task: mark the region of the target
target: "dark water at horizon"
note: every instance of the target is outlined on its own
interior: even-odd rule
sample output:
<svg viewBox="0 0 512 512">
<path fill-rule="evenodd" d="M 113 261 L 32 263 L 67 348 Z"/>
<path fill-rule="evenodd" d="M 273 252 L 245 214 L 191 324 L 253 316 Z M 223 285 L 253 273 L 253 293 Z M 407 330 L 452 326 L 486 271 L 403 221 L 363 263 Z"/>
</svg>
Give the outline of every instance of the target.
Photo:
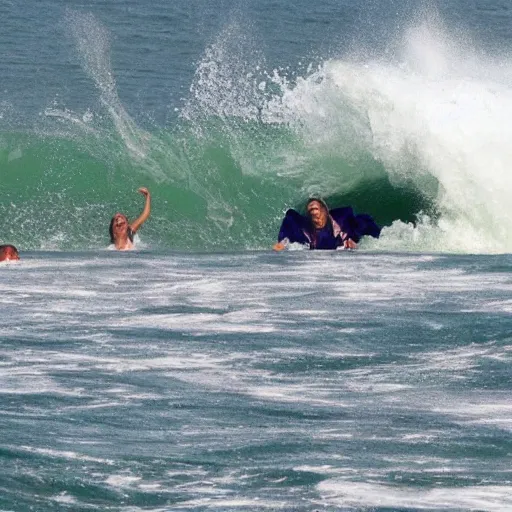
<svg viewBox="0 0 512 512">
<path fill-rule="evenodd" d="M 235 35 L 233 51 L 247 51 L 246 59 L 264 61 L 270 69 L 288 70 L 290 77 L 299 74 L 311 63 L 344 56 L 356 50 L 375 51 L 377 55 L 392 47 L 407 27 L 425 21 L 440 23 L 455 36 L 468 35 L 482 51 L 510 52 L 510 6 L 493 1 L 401 2 L 390 0 L 384 2 L 370 1 L 360 2 L 323 0 L 313 5 L 303 0 L 290 4 L 285 1 L 257 2 L 222 0 L 213 4 L 197 0 L 172 2 L 156 1 L 148 5 L 136 0 L 117 2 L 88 1 L 23 2 L 10 0 L 3 3 L 5 10 L 2 25 L 4 57 L 0 62 L 4 103 L 12 104 L 22 121 L 36 116 L 56 100 L 73 111 L 94 107 L 98 96 L 94 84 L 80 65 L 80 53 L 75 49 L 72 17 L 77 14 L 91 15 L 107 29 L 112 70 L 117 79 L 118 92 L 123 103 L 138 122 L 156 121 L 159 126 L 165 126 L 175 115 L 174 109 L 181 109 L 205 50 L 224 36 Z"/>
</svg>

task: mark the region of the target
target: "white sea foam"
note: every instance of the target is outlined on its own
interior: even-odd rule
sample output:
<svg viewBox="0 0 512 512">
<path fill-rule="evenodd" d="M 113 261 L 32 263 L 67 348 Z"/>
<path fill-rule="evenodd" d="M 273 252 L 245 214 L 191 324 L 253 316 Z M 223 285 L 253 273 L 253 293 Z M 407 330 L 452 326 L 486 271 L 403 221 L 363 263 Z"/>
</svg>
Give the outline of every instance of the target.
<svg viewBox="0 0 512 512">
<path fill-rule="evenodd" d="M 76 499 L 76 498 L 66 492 L 63 492 L 53 497 L 53 501 L 64 504 L 69 505 L 77 505 L 79 504 Z"/>
<path fill-rule="evenodd" d="M 70 460 L 76 460 L 88 462 L 92 462 L 109 465 L 113 465 L 114 461 L 108 459 L 93 457 L 72 451 L 65 451 L 53 449 L 39 448 L 28 446 L 20 446 L 15 448 L 21 450 L 25 451 L 29 453 L 35 453 L 40 455 L 44 455 L 51 458 L 62 458 Z"/>
<path fill-rule="evenodd" d="M 384 229 L 380 240 L 365 241 L 365 246 L 374 248 L 466 252 L 511 252 L 512 236 L 508 227 L 512 220 L 512 210 L 508 196 L 512 181 L 509 169 L 512 159 L 510 118 L 512 111 L 512 93 L 508 60 L 504 62 L 484 57 L 465 40 L 456 40 L 430 19 L 430 23 L 410 27 L 401 40 L 401 54 L 380 59 L 334 59 L 326 61 L 316 71 L 292 84 L 275 73 L 274 80 L 281 88 L 282 94 L 266 105 L 262 116 L 270 122 L 287 123 L 299 133 L 312 154 L 328 150 L 347 159 L 355 153 L 368 152 L 383 165 L 392 184 L 413 184 L 435 202 L 442 216 L 437 221 L 423 214 L 415 226 L 398 221 Z M 311 174 L 309 164 L 290 168 L 290 175 L 300 174 L 305 196 L 312 191 L 325 195 L 348 190 L 369 177 L 357 170 L 328 174 L 321 168 Z"/>
<path fill-rule="evenodd" d="M 408 508 L 419 510 L 441 509 L 446 510 L 475 510 L 489 512 L 500 512 L 512 508 L 512 486 L 471 486 L 451 488 L 435 488 L 428 490 L 418 489 L 411 489 L 399 486 L 372 484 L 335 479 L 331 479 L 320 483 L 317 487 L 324 501 L 334 506 L 355 507 L 371 507 Z"/>
<path fill-rule="evenodd" d="M 260 509 L 277 510 L 286 507 L 286 502 L 281 500 L 277 500 L 258 498 L 218 498 L 220 497 L 210 498 L 207 497 L 184 501 L 173 505 L 174 510 L 183 510 L 207 507 L 213 507 L 223 509 L 232 509 L 239 510 L 243 508 L 248 510 L 255 509 L 262 510 Z"/>
<path fill-rule="evenodd" d="M 38 269 L 40 290 L 47 279 L 52 285 L 47 295 L 35 293 L 19 306 L 5 305 L 10 314 L 0 317 L 1 334 L 13 337 L 0 347 L 0 380 L 5 391 L 36 393 L 43 389 L 51 395 L 48 408 L 38 395 L 21 410 L 6 399 L 2 407 L 7 423 L 13 418 L 29 424 L 31 417 L 58 418 L 122 418 L 136 407 L 137 414 L 147 412 L 148 429 L 140 429 L 142 452 L 154 456 L 156 438 L 169 433 L 179 460 L 190 460 L 191 453 L 229 461 L 225 472 L 216 473 L 208 466 L 171 464 L 153 477 L 145 478 L 144 462 L 128 448 L 119 447 L 134 465 L 111 462 L 111 425 L 90 429 L 80 441 L 60 430 L 58 448 L 26 439 L 23 445 L 50 449 L 39 454 L 57 465 L 107 464 L 116 468 L 110 476 L 100 469 L 93 477 L 121 493 L 182 493 L 181 509 L 223 508 L 247 498 L 247 509 L 289 507 L 297 501 L 269 497 L 262 507 L 240 490 L 241 480 L 248 485 L 263 478 L 277 493 L 291 485 L 302 499 L 310 500 L 287 474 L 272 469 L 313 472 L 331 479 L 319 491 L 323 508 L 371 508 L 385 494 L 384 506 L 432 509 L 439 502 L 456 511 L 457 489 L 451 501 L 424 488 L 417 497 L 409 486 L 379 485 L 371 481 L 388 482 L 391 470 L 457 487 L 482 470 L 507 486 L 508 468 L 502 456 L 492 460 L 457 451 L 466 436 L 510 431 L 512 416 L 506 393 L 472 387 L 473 379 L 485 379 L 482 362 L 500 366 L 511 358 L 505 323 L 485 323 L 498 340 L 479 342 L 476 337 L 489 338 L 488 332 L 475 329 L 475 343 L 457 339 L 454 345 L 448 336 L 458 332 L 458 321 L 472 325 L 489 316 L 459 315 L 461 309 L 490 300 L 507 299 L 502 274 L 478 270 L 494 264 L 495 258 L 456 258 L 359 254 L 354 257 L 308 254 L 305 261 L 268 264 L 269 254 L 258 254 L 248 270 L 238 269 L 246 255 L 216 256 L 183 255 L 177 268 L 175 256 L 149 257 L 141 263 L 133 254 L 112 260 L 109 254 L 86 276 L 79 265 Z M 241 449 L 266 446 L 276 440 L 302 439 L 308 449 L 291 458 L 249 462 L 231 455 Z M 59 279 L 64 289 L 95 291 L 96 295 L 77 293 L 58 296 L 54 279 Z M 360 480 L 368 487 L 358 494 L 345 479 Z M 18 297 L 23 293 L 8 279 L 0 285 Z M 473 488 L 458 510 L 469 510 L 470 498 L 479 503 Z M 443 449 L 454 450 L 452 457 L 435 457 L 440 439 Z M 126 260 L 133 263 L 130 282 L 126 282 Z M 352 283 L 339 282 L 339 274 L 355 276 Z M 231 413 L 223 414 L 223 406 L 234 406 Z M 110 455 L 101 458 L 102 443 Z M 22 270 L 31 281 L 33 269 Z M 371 443 L 380 451 L 363 450 Z M 225 271 L 231 261 L 238 270 Z M 323 446 L 341 447 L 327 453 Z M 361 447 L 356 463 L 352 452 Z M 255 422 L 244 410 L 254 412 Z"/>
<path fill-rule="evenodd" d="M 143 479 L 140 477 L 129 475 L 122 475 L 116 474 L 118 475 L 109 475 L 105 481 L 109 485 L 113 487 L 122 488 L 127 488 L 131 487 L 135 484 L 139 483 Z"/>
<path fill-rule="evenodd" d="M 512 431 L 512 403 L 507 399 L 498 395 L 493 397 L 491 404 L 489 396 L 482 399 L 467 397 L 454 401 L 446 400 L 446 405 L 433 405 L 433 411 L 439 413 L 452 417 L 457 423 L 465 425 L 489 425 L 510 432 Z"/>
<path fill-rule="evenodd" d="M 0 370 L 0 394 L 24 395 L 25 394 L 45 394 L 49 393 L 57 395 L 70 396 L 76 396 L 80 393 L 67 389 L 49 376 L 45 375 L 43 370 L 29 370 L 9 367 Z"/>
<path fill-rule="evenodd" d="M 181 314 L 159 315 L 146 315 L 142 317 L 133 317 L 125 320 L 117 325 L 119 327 L 127 325 L 162 329 L 194 332 L 198 334 L 211 332 L 224 333 L 238 332 L 243 333 L 270 333 L 276 331 L 272 325 L 266 325 L 262 322 L 264 317 L 263 313 L 251 311 L 220 315 L 199 313 L 189 315 Z M 253 322 L 257 319 L 258 323 Z"/>
<path fill-rule="evenodd" d="M 314 473 L 322 475 L 336 475 L 350 473 L 355 473 L 358 471 L 352 467 L 337 467 L 330 465 L 323 465 L 319 466 L 309 465 L 303 465 L 292 468 L 294 471 L 301 472 Z M 343 457 L 340 458 L 343 459 Z"/>
</svg>

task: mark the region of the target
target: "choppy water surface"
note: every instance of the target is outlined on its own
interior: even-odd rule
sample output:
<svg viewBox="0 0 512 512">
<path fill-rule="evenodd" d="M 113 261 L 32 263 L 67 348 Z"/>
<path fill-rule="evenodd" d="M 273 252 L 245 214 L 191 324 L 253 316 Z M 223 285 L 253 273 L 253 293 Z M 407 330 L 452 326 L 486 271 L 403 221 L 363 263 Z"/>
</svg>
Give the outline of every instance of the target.
<svg viewBox="0 0 512 512">
<path fill-rule="evenodd" d="M 105 251 L 86 253 L 25 253 L 21 262 L 0 265 L 0 426 L 0 510 L 134 510 L 256 511 L 369 510 L 376 511 L 457 510 L 502 511 L 512 508 L 512 411 L 510 370 L 512 341 L 511 256 L 453 256 L 356 252 L 271 254 L 262 252 L 210 255 L 149 252 L 121 253 Z"/>
</svg>

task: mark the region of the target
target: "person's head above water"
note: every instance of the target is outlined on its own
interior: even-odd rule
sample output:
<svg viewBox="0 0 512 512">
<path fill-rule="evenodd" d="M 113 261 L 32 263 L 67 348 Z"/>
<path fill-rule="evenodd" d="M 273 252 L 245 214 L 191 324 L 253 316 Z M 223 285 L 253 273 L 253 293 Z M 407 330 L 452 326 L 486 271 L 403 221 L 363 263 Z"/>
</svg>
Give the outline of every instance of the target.
<svg viewBox="0 0 512 512">
<path fill-rule="evenodd" d="M 143 210 L 137 219 L 131 222 L 128 220 L 127 216 L 121 213 L 116 213 L 111 219 L 109 227 L 110 242 L 119 250 L 128 250 L 134 248 L 133 244 L 134 236 L 142 224 L 146 221 L 150 214 L 151 204 L 151 197 L 147 188 L 142 187 L 137 190 L 145 197 L 145 202 Z"/>
<path fill-rule="evenodd" d="M 116 213 L 112 218 L 109 227 L 110 240 L 111 244 L 115 244 L 116 240 L 127 237 L 133 243 L 133 235 L 129 223 L 128 218 L 124 214 L 120 213 Z"/>
<path fill-rule="evenodd" d="M 306 210 L 307 216 L 311 222 L 315 229 L 321 229 L 325 227 L 329 218 L 329 211 L 327 206 L 325 202 L 318 198 L 310 198 L 306 204 Z"/>
<path fill-rule="evenodd" d="M 0 245 L 0 261 L 8 261 L 19 260 L 19 254 L 17 248 L 13 245 L 8 244 L 4 245 Z"/>
</svg>

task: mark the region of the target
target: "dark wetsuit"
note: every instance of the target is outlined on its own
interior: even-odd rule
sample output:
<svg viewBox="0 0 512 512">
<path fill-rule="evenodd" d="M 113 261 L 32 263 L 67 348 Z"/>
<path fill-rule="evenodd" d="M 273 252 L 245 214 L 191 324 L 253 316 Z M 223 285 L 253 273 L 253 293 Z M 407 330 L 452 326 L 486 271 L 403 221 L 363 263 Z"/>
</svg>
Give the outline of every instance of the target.
<svg viewBox="0 0 512 512">
<path fill-rule="evenodd" d="M 317 249 L 332 250 L 344 245 L 345 240 L 350 239 L 357 243 L 363 236 L 368 235 L 379 238 L 381 229 L 370 215 L 364 214 L 355 215 L 351 207 L 343 207 L 330 210 L 327 225 L 321 229 L 315 229 L 309 219 L 292 209 L 287 211 L 279 232 L 278 241 L 286 239 L 291 243 L 297 243 L 309 245 L 310 249 Z"/>
</svg>

